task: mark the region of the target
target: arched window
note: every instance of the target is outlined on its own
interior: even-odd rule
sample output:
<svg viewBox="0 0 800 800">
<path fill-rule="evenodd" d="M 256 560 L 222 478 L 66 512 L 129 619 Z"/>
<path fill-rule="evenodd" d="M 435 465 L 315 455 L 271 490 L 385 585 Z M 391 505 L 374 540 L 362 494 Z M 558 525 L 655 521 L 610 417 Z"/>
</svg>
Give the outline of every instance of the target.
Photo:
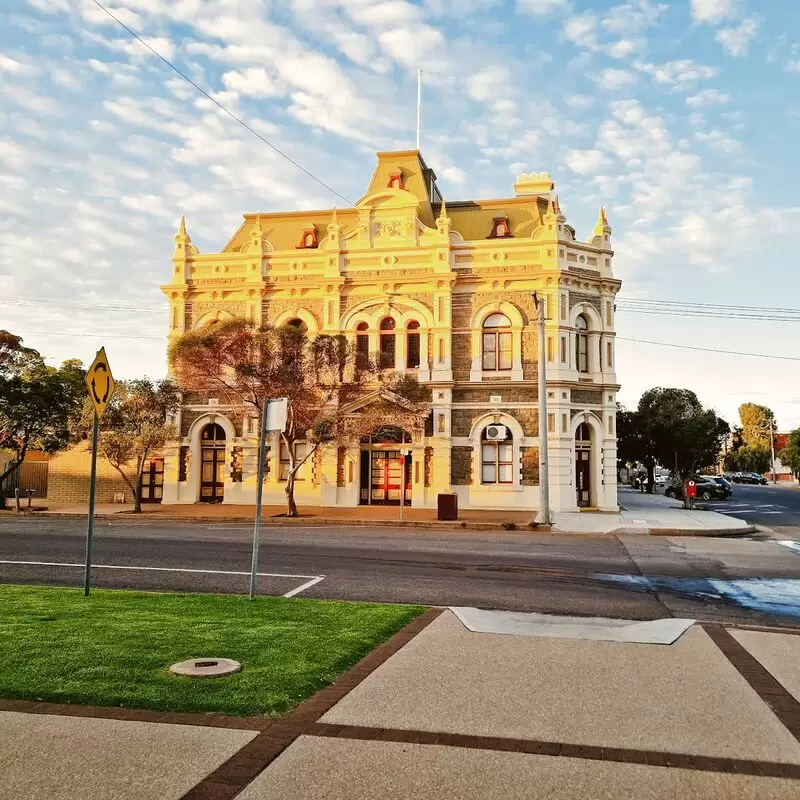
<svg viewBox="0 0 800 800">
<path fill-rule="evenodd" d="M 294 318 L 286 323 L 285 322 L 286 326 L 305 333 L 308 329 L 305 322 L 298 318 Z"/>
<path fill-rule="evenodd" d="M 511 324 L 509 318 L 497 312 L 487 317 L 483 324 L 482 355 L 483 370 L 507 370 L 512 368 L 512 334 L 510 328 Z"/>
<path fill-rule="evenodd" d="M 585 422 L 582 422 L 578 427 L 575 438 L 577 442 L 582 443 L 591 443 L 591 430 L 589 425 Z"/>
<path fill-rule="evenodd" d="M 513 484 L 513 442 L 510 430 L 505 425 L 487 425 L 481 433 L 481 483 L 490 485 L 495 484 Z"/>
<path fill-rule="evenodd" d="M 576 318 L 576 367 L 579 372 L 584 373 L 589 373 L 588 352 L 588 322 L 586 316 L 582 314 Z"/>
<path fill-rule="evenodd" d="M 407 369 L 419 368 L 420 364 L 420 335 L 419 330 L 420 326 L 417 321 L 410 321 L 407 325 Z"/>
<path fill-rule="evenodd" d="M 395 328 L 396 324 L 394 319 L 387 317 L 382 320 L 380 324 L 380 345 L 379 352 L 380 356 L 379 360 L 381 369 L 394 368 L 395 362 Z"/>
<path fill-rule="evenodd" d="M 369 346 L 368 323 L 362 322 L 356 326 L 356 355 L 357 367 L 365 370 L 369 362 Z"/>
</svg>

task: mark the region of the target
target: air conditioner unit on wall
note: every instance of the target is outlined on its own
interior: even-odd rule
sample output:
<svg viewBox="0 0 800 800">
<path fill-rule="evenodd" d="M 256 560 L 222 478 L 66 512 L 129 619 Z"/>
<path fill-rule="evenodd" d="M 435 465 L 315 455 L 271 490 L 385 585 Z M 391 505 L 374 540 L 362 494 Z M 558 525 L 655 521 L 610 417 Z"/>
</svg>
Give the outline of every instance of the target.
<svg viewBox="0 0 800 800">
<path fill-rule="evenodd" d="M 501 441 L 506 439 L 508 434 L 507 427 L 504 425 L 489 425 L 486 429 L 486 439 L 489 441 Z"/>
</svg>

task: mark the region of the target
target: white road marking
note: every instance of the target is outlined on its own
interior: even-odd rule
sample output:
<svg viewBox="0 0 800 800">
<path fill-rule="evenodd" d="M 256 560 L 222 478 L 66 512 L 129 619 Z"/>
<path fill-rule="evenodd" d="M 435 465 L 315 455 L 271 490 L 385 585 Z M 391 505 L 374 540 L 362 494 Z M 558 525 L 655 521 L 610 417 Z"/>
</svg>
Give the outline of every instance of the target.
<svg viewBox="0 0 800 800">
<path fill-rule="evenodd" d="M 324 576 L 320 576 L 312 579 L 298 587 L 288 592 L 283 595 L 284 598 L 289 598 L 294 596 L 308 589 L 322 581 L 324 578 Z"/>
<path fill-rule="evenodd" d="M 92 569 L 104 569 L 138 571 L 151 571 L 175 573 L 206 574 L 237 576 L 249 576 L 251 572 L 241 571 L 233 571 L 181 568 L 170 568 L 145 566 L 108 565 L 102 564 L 93 564 Z M 322 581 L 325 576 L 318 576 L 257 572 L 258 577 L 268 577 L 302 579 L 309 579 L 307 582 L 283 595 L 283 597 L 291 597 Z M 0 565 L 15 565 L 84 568 L 86 564 L 78 563 L 31 561 L 0 560 Z"/>
<path fill-rule="evenodd" d="M 794 552 L 798 555 L 800 555 L 800 542 L 793 540 L 780 540 L 776 542 L 776 543 L 784 547 L 788 548 Z"/>
</svg>

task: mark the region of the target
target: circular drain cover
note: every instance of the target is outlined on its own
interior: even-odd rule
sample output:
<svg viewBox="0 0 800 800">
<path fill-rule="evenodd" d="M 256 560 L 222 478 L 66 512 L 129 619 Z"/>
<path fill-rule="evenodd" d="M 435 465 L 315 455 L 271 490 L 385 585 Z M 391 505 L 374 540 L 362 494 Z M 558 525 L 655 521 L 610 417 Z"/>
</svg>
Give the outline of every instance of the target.
<svg viewBox="0 0 800 800">
<path fill-rule="evenodd" d="M 168 668 L 172 674 L 190 677 L 218 677 L 235 673 L 240 671 L 242 667 L 240 663 L 232 659 L 220 658 L 198 658 L 177 663 Z"/>
</svg>

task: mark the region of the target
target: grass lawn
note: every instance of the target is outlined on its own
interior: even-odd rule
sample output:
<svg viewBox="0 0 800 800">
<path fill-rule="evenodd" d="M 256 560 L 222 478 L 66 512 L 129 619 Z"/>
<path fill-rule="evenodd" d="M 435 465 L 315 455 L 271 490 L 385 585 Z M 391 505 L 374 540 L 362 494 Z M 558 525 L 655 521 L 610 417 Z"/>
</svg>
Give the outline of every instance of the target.
<svg viewBox="0 0 800 800">
<path fill-rule="evenodd" d="M 261 597 L 253 601 L 237 595 L 162 594 L 96 589 L 88 599 L 75 589 L 0 585 L 0 697 L 172 711 L 280 716 L 324 686 L 423 611 L 423 607 Z M 244 664 L 241 673 L 214 679 L 196 679 L 173 676 L 166 669 L 175 662 L 198 657 L 230 657 Z"/>
</svg>

